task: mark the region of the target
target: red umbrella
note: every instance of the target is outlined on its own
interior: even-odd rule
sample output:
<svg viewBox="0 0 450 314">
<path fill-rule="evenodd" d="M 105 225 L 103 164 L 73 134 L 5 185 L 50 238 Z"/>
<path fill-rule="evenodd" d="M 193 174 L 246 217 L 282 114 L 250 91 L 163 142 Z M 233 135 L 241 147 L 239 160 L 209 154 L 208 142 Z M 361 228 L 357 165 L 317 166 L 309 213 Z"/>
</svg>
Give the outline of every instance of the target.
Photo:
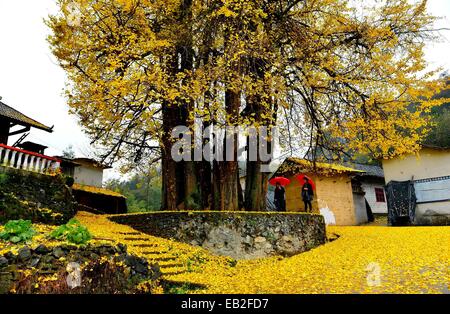
<svg viewBox="0 0 450 314">
<path fill-rule="evenodd" d="M 285 186 L 289 184 L 290 184 L 291 181 L 287 178 L 283 177 L 275 177 L 269 180 L 269 182 L 270 184 L 275 186 L 278 182 L 281 186 Z"/>
<path fill-rule="evenodd" d="M 315 183 L 313 182 L 311 178 L 310 178 L 304 174 L 299 174 L 298 176 L 297 174 L 297 179 L 298 179 L 301 185 L 303 185 L 305 182 L 305 180 L 303 179 L 307 178 L 309 179 L 309 183 L 310 183 L 314 191 L 316 188 Z"/>
</svg>

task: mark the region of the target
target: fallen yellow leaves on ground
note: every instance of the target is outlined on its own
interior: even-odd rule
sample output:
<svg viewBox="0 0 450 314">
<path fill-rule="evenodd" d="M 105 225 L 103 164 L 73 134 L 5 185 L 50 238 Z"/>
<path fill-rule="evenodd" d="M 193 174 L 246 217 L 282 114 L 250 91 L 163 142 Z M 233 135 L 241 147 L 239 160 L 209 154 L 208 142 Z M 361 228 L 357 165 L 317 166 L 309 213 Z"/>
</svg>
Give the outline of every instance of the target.
<svg viewBox="0 0 450 314">
<path fill-rule="evenodd" d="M 26 244 L 27 245 L 33 248 L 37 247 L 40 244 L 44 244 L 50 247 L 57 246 L 55 245 L 61 244 L 61 241 L 54 240 L 47 238 L 48 234 L 56 228 L 56 226 L 47 225 L 43 224 L 33 224 L 33 228 L 36 232 L 36 234 L 30 242 L 24 243 L 23 242 L 15 244 L 3 241 L 0 241 L 0 256 L 8 252 L 13 252 L 11 253 L 17 254 L 18 250 Z M 0 225 L 0 233 L 4 227 Z"/>
<path fill-rule="evenodd" d="M 230 258 L 215 256 L 200 248 L 181 243 L 144 234 L 124 225 L 111 222 L 107 217 L 81 212 L 76 217 L 101 241 L 116 241 L 127 244 L 130 252 L 146 257 L 149 261 L 160 265 L 165 279 L 200 286 L 189 292 L 196 293 L 450 293 L 450 227 L 386 227 L 380 226 L 328 227 L 327 233 L 340 235 L 339 239 L 307 252 L 288 258 L 275 257 L 263 259 L 236 262 Z"/>
<path fill-rule="evenodd" d="M 96 194 L 106 195 L 116 197 L 126 198 L 123 195 L 117 192 L 108 189 L 92 186 L 80 184 L 75 183 L 74 185 L 73 183 L 72 189 L 91 193 Z"/>
</svg>

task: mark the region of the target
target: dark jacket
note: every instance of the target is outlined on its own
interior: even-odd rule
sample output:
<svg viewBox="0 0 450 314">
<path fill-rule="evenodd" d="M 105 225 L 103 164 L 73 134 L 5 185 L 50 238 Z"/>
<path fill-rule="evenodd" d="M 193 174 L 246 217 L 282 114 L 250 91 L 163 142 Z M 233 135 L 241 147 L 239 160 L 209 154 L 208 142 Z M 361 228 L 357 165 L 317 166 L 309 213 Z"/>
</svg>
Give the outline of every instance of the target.
<svg viewBox="0 0 450 314">
<path fill-rule="evenodd" d="M 302 193 L 301 193 L 303 201 L 312 201 L 313 199 L 314 194 L 312 186 L 310 183 L 305 183 L 302 188 Z"/>
<path fill-rule="evenodd" d="M 282 187 L 278 188 L 280 189 L 276 188 L 275 187 L 274 197 L 274 201 L 280 200 L 278 201 L 284 201 L 285 197 L 285 189 Z"/>
</svg>

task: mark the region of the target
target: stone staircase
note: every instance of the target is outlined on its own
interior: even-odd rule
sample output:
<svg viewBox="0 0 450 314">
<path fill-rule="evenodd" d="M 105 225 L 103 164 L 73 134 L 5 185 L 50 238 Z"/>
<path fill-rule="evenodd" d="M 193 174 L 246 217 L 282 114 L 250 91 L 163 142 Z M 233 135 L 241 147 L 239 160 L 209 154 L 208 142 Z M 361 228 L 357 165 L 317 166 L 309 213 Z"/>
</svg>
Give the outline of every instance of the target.
<svg viewBox="0 0 450 314">
<path fill-rule="evenodd" d="M 116 232 L 116 233 L 120 239 L 119 242 L 125 242 L 131 252 L 138 251 L 139 255 L 147 259 L 149 263 L 158 264 L 163 275 L 164 279 L 170 279 L 170 276 L 182 274 L 187 272 L 187 267 L 180 259 L 180 258 L 166 248 L 157 243 L 151 242 L 146 237 L 142 237 L 142 233 L 136 232 Z M 146 243 L 139 243 L 141 242 L 148 242 Z"/>
</svg>

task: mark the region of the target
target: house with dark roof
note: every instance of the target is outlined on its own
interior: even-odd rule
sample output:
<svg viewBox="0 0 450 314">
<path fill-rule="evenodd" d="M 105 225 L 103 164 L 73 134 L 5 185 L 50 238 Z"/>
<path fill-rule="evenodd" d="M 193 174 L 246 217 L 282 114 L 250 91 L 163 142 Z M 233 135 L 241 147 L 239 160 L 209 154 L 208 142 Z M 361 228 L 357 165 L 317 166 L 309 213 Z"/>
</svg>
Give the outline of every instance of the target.
<svg viewBox="0 0 450 314">
<path fill-rule="evenodd" d="M 358 170 L 363 171 L 355 175 L 353 179 L 353 183 L 354 187 L 359 186 L 364 193 L 364 197 L 367 203 L 369 215 L 371 211 L 371 213 L 381 215 L 387 215 L 387 204 L 385 190 L 385 186 L 384 171 L 381 166 L 373 165 L 368 165 L 353 163 L 346 163 L 346 165 L 350 167 Z"/>
<path fill-rule="evenodd" d="M 49 127 L 31 118 L 0 101 L 0 166 L 9 167 L 30 171 L 45 173 L 52 172 L 59 168 L 60 164 L 60 160 L 56 158 L 44 155 L 44 152 L 47 147 L 36 143 L 28 142 L 22 143 L 23 139 L 27 136 L 32 128 L 39 129 L 50 133 L 53 132 L 53 127 Z M 17 135 L 22 135 L 15 143 L 10 146 L 8 144 L 10 137 Z"/>
<path fill-rule="evenodd" d="M 73 158 L 57 157 L 61 159 L 61 169 L 64 174 L 73 178 L 72 191 L 79 208 L 89 211 L 99 213 L 115 214 L 126 213 L 127 211 L 126 197 L 119 193 L 108 189 L 103 188 L 103 180 L 104 170 L 112 168 L 91 158 Z"/>
<path fill-rule="evenodd" d="M 62 171 L 65 175 L 73 178 L 72 192 L 78 204 L 79 209 L 89 210 L 104 213 L 123 213 L 127 212 L 126 198 L 119 193 L 102 188 L 104 170 L 110 168 L 93 159 L 87 158 L 77 158 L 73 159 L 56 156 L 52 157 L 44 155 L 46 146 L 28 141 L 23 141 L 29 133 L 32 128 L 42 130 L 50 133 L 53 132 L 53 127 L 49 127 L 31 118 L 0 101 L 0 168 L 14 168 L 26 171 L 38 172 L 44 174 L 52 174 L 58 171 Z M 22 135 L 17 141 L 10 146 L 8 144 L 10 137 L 16 135 Z"/>
<path fill-rule="evenodd" d="M 39 129 L 50 133 L 53 132 L 53 127 L 49 127 L 31 118 L 11 107 L 0 101 L 0 144 L 7 145 L 9 137 L 15 135 L 22 134 L 28 132 L 33 128 Z"/>
<path fill-rule="evenodd" d="M 72 161 L 80 165 L 81 166 L 75 167 L 74 173 L 74 177 L 75 183 L 97 187 L 102 187 L 103 183 L 103 176 L 104 170 L 112 168 L 111 167 L 103 164 L 91 158 L 74 158 Z"/>
<path fill-rule="evenodd" d="M 319 213 L 323 215 L 327 224 L 344 225 L 356 225 L 367 222 L 366 208 L 364 201 L 363 193 L 355 194 L 351 179 L 356 175 L 363 173 L 363 171 L 339 164 L 323 163 L 318 162 L 314 163 L 304 159 L 290 157 L 283 162 L 273 176 L 282 176 L 290 179 L 291 183 L 285 187 L 286 207 L 287 211 L 300 212 L 304 212 L 304 204 L 302 200 L 301 191 L 303 183 L 298 180 L 298 175 L 305 175 L 313 181 L 315 187 L 314 194 L 314 198 L 312 204 L 313 212 Z"/>
</svg>

